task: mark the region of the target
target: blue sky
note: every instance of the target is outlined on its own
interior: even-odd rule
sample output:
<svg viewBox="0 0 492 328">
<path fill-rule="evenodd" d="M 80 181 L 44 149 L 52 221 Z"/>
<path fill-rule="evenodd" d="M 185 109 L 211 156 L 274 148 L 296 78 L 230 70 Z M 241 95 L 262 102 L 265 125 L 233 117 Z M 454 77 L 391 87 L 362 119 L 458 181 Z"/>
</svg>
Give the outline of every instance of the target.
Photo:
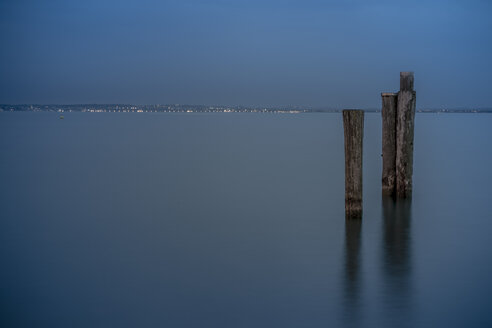
<svg viewBox="0 0 492 328">
<path fill-rule="evenodd" d="M 66 1 L 0 0 L 0 103 L 124 103 L 147 104 L 162 103 L 324 107 L 341 108 L 374 108 L 380 106 L 380 92 L 398 90 L 399 71 L 410 70 L 415 72 L 418 107 L 491 107 L 492 41 L 492 2 L 476 0 L 466 1 L 375 1 L 265 0 L 205 1 L 110 0 Z"/>
</svg>

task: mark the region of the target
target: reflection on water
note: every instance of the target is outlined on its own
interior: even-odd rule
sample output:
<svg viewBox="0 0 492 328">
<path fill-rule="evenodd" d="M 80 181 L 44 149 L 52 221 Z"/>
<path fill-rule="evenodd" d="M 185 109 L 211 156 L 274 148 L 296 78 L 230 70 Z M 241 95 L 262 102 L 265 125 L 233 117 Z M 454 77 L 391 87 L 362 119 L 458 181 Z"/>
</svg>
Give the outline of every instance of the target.
<svg viewBox="0 0 492 328">
<path fill-rule="evenodd" d="M 389 319 L 393 318 L 401 321 L 410 312 L 411 298 L 411 236 L 411 200 L 400 199 L 396 201 L 391 198 L 383 197 L 382 205 L 383 223 L 382 258 L 382 268 L 383 296 L 384 308 L 390 312 L 388 318 Z"/>
<path fill-rule="evenodd" d="M 370 255 L 361 249 L 362 229 L 362 219 L 345 219 L 345 242 L 343 279 L 344 297 L 344 324 L 348 327 L 371 327 L 380 325 L 387 326 L 402 326 L 411 325 L 411 302 L 412 298 L 411 275 L 411 200 L 395 200 L 391 198 L 383 198 L 382 205 L 382 230 L 380 235 L 371 235 L 377 239 L 367 243 L 378 243 L 381 239 L 381 269 L 376 277 L 377 281 L 372 281 L 372 276 L 364 277 L 362 267 L 362 254 Z M 371 322 L 372 313 L 362 313 L 373 306 L 381 312 L 379 317 L 383 321 Z M 363 304 L 363 295 L 372 287 L 380 288 L 378 292 L 369 297 L 369 304 Z M 369 284 L 363 284 L 362 280 L 367 280 Z"/>
<path fill-rule="evenodd" d="M 360 300 L 360 255 L 361 235 L 362 219 L 346 219 L 345 224 L 345 258 L 344 287 L 345 291 L 344 318 L 347 323 L 355 325 L 360 316 L 359 312 L 360 306 L 359 302 Z"/>
</svg>

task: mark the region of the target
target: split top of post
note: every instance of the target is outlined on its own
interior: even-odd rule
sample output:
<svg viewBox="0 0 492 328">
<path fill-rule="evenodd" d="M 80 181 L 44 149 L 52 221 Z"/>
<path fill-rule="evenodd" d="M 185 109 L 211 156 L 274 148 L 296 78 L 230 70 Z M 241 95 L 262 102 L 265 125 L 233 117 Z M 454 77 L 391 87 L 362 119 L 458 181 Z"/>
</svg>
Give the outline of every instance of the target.
<svg viewBox="0 0 492 328">
<path fill-rule="evenodd" d="M 413 91 L 414 85 L 414 73 L 412 72 L 400 72 L 400 91 Z"/>
</svg>

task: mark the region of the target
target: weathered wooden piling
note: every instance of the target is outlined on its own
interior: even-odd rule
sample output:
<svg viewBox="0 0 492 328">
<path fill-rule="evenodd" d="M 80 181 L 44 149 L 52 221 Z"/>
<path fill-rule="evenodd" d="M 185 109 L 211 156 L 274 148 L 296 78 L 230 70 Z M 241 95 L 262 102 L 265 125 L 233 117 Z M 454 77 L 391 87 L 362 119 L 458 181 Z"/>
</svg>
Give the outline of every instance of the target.
<svg viewBox="0 0 492 328">
<path fill-rule="evenodd" d="M 346 218 L 361 218 L 362 214 L 362 164 L 363 142 L 364 112 L 361 110 L 343 110 L 344 137 L 345 153 L 345 208 Z"/>
<path fill-rule="evenodd" d="M 382 93 L 382 147 L 383 155 L 382 189 L 383 195 L 395 195 L 399 198 L 406 198 L 411 196 L 412 190 L 413 158 L 414 124 L 416 101 L 416 94 L 413 89 L 414 83 L 414 76 L 413 72 L 400 72 L 400 90 L 397 94 L 393 93 Z"/>
<path fill-rule="evenodd" d="M 414 81 L 414 76 L 413 72 L 400 72 L 400 90 L 398 94 L 396 129 L 396 193 L 397 197 L 402 198 L 410 197 L 412 192 L 413 158 L 414 128 L 414 124 L 416 101 L 416 93 L 413 89 Z"/>
<path fill-rule="evenodd" d="M 398 93 L 382 93 L 382 158 L 383 165 L 382 176 L 382 191 L 383 195 L 393 196 L 395 194 L 396 184 L 396 117 L 398 97 Z"/>
</svg>

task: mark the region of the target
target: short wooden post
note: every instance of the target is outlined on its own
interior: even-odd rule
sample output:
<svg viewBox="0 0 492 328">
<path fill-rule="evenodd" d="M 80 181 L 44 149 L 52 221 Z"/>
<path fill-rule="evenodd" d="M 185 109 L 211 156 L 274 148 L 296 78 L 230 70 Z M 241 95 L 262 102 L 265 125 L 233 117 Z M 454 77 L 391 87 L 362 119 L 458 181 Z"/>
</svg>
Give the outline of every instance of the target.
<svg viewBox="0 0 492 328">
<path fill-rule="evenodd" d="M 382 180 L 382 191 L 383 195 L 393 196 L 395 194 L 396 186 L 396 118 L 398 93 L 382 93 L 382 157 L 383 161 Z"/>
<path fill-rule="evenodd" d="M 414 127 L 414 122 L 416 102 L 416 94 L 413 89 L 414 81 L 414 76 L 413 72 L 400 72 L 400 90 L 398 94 L 397 114 L 396 141 L 396 196 L 402 198 L 410 197 L 412 192 L 413 157 Z"/>
<path fill-rule="evenodd" d="M 346 218 L 362 218 L 362 164 L 363 140 L 364 112 L 361 110 L 343 110 L 344 137 L 345 151 L 345 206 Z"/>
</svg>

